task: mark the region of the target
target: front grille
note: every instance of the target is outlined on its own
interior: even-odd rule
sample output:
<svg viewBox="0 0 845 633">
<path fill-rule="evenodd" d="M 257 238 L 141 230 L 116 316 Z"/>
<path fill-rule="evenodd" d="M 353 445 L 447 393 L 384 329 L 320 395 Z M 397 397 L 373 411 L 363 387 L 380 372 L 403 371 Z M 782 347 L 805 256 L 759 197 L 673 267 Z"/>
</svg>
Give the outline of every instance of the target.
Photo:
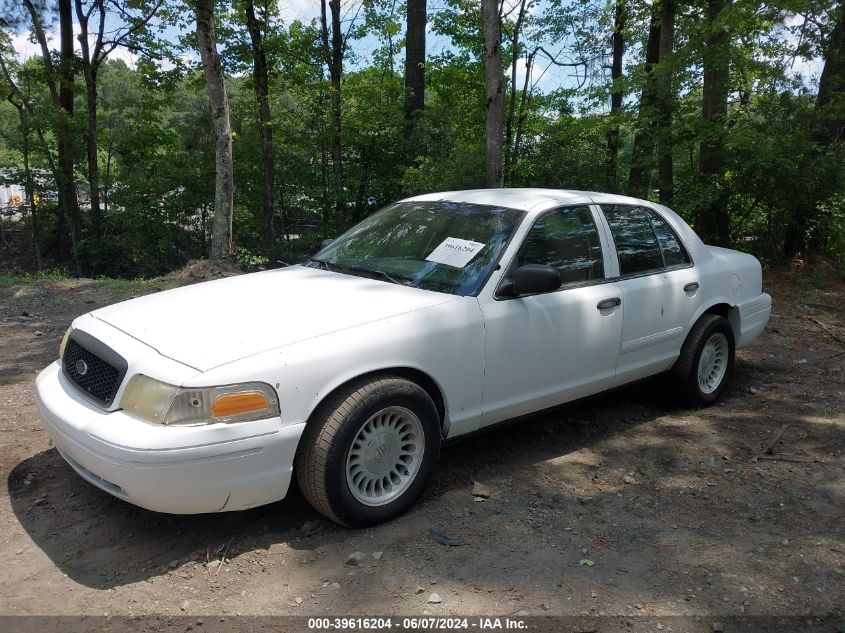
<svg viewBox="0 0 845 633">
<path fill-rule="evenodd" d="M 63 359 L 63 370 L 65 374 L 81 391 L 101 404 L 108 406 L 113 400 L 120 385 L 122 371 L 90 351 L 71 338 L 67 344 Z"/>
</svg>

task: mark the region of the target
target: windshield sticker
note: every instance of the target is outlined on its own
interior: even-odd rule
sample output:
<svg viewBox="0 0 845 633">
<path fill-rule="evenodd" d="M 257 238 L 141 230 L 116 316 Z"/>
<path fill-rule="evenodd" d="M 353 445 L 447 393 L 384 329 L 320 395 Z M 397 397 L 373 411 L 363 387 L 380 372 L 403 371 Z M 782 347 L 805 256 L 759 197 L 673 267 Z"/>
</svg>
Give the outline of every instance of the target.
<svg viewBox="0 0 845 633">
<path fill-rule="evenodd" d="M 464 268 L 485 245 L 482 243 L 452 237 L 448 237 L 427 256 L 425 260 L 458 268 Z"/>
</svg>

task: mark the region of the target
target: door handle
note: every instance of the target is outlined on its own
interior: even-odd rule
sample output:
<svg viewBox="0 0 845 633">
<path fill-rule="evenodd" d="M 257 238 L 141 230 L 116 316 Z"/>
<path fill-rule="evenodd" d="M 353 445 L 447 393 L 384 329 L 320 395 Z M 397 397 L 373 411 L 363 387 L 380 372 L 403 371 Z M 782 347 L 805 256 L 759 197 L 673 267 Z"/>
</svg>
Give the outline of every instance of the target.
<svg viewBox="0 0 845 633">
<path fill-rule="evenodd" d="M 599 302 L 596 307 L 600 310 L 608 309 L 616 307 L 621 305 L 621 298 L 617 297 L 606 299 Z"/>
<path fill-rule="evenodd" d="M 697 282 L 693 282 L 686 284 L 684 287 L 684 292 L 688 292 L 686 293 L 697 291 L 700 286 L 701 285 Z"/>
</svg>

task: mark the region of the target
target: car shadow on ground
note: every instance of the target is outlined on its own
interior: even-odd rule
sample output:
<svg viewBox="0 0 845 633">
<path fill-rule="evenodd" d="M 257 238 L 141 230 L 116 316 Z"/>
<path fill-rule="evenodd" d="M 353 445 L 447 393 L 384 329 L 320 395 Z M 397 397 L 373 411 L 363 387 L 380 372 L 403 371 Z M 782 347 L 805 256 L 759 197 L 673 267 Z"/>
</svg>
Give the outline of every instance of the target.
<svg viewBox="0 0 845 633">
<path fill-rule="evenodd" d="M 690 494 L 677 496 L 690 469 L 699 473 L 702 465 L 689 462 L 677 447 L 707 441 L 738 446 L 746 430 L 721 427 L 711 440 L 687 433 L 683 426 L 637 431 L 633 442 L 628 431 L 667 415 L 681 418 L 689 412 L 668 403 L 663 382 L 653 381 L 581 402 L 473 437 L 445 448 L 438 471 L 421 501 L 411 512 L 389 524 L 355 532 L 334 526 L 309 507 L 295 486 L 284 501 L 248 511 L 194 516 L 165 515 L 140 509 L 108 495 L 78 477 L 54 450 L 43 451 L 19 463 L 7 477 L 11 508 L 31 539 L 65 575 L 88 588 L 109 589 L 166 575 L 182 563 L 242 554 L 282 544 L 306 557 L 314 550 L 334 550 L 334 557 L 347 555 L 363 534 L 404 556 L 422 557 L 443 580 L 464 581 L 469 557 L 490 556 L 490 565 L 480 570 L 474 565 L 475 582 L 503 587 L 523 581 L 526 586 L 549 559 L 570 569 L 577 568 L 583 545 L 588 541 L 605 552 L 605 567 L 581 568 L 582 577 L 617 584 L 622 591 L 649 588 L 645 578 L 661 573 L 671 575 L 700 564 L 697 551 L 680 551 L 674 564 L 654 558 L 685 539 L 704 549 L 736 546 L 750 529 L 763 548 L 775 547 L 779 541 L 765 529 L 766 518 L 782 491 L 754 500 L 760 505 L 727 512 L 731 488 L 720 462 L 705 468 L 707 477 L 719 482 L 713 489 L 702 483 Z M 611 471 L 624 466 L 623 456 L 637 451 L 639 463 L 650 468 L 651 485 L 625 487 Z M 473 504 L 470 489 L 476 479 L 504 489 L 505 502 Z M 468 546 L 447 549 L 430 541 L 430 527 L 460 530 Z M 366 605 L 382 587 L 349 587 L 356 604 Z M 747 368 L 741 362 L 726 399 L 746 388 Z M 587 525 L 577 537 L 563 531 L 578 518 Z M 527 533 L 544 544 L 525 552 Z M 818 491 L 813 496 L 826 504 L 837 502 Z M 546 582 L 569 582 L 558 571 Z M 675 595 L 676 582 L 667 580 L 665 592 Z M 809 490 L 795 490 L 794 499 L 809 497 Z M 833 578 L 831 570 L 816 569 L 820 577 Z M 596 477 L 607 479 L 607 486 L 596 485 Z M 827 536 L 826 528 L 818 525 L 819 536 Z"/>
<path fill-rule="evenodd" d="M 61 571 L 82 585 L 103 589 L 132 583 L 160 575 L 184 560 L 205 561 L 236 541 L 257 550 L 285 541 L 293 549 L 309 550 L 317 545 L 309 534 L 311 522 L 321 522 L 323 539 L 343 538 L 344 530 L 327 522 L 309 506 L 294 484 L 285 500 L 252 510 L 208 515 L 168 515 L 145 510 L 115 498 L 80 478 L 53 448 L 24 459 L 8 474 L 8 492 L 13 512 L 34 543 L 43 550 Z M 415 515 L 423 514 L 453 488 L 466 485 L 476 471 L 495 461 L 508 470 L 517 471 L 531 464 L 570 453 L 611 434 L 651 420 L 663 409 L 648 412 L 644 400 L 657 388 L 645 382 L 645 388 L 627 389 L 492 430 L 446 447 L 437 474 Z M 585 409 L 610 408 L 620 401 L 629 410 L 626 416 L 590 429 L 580 415 Z M 500 447 L 509 446 L 506 456 Z M 545 432 L 555 428 L 555 435 Z"/>
<path fill-rule="evenodd" d="M 73 580 L 89 587 L 104 589 L 148 579 L 165 573 L 179 562 L 190 560 L 202 562 L 219 558 L 237 535 L 250 534 L 255 547 L 264 547 L 290 538 L 305 521 L 314 520 L 317 516 L 294 486 L 284 501 L 245 511 L 198 515 L 170 515 L 139 508 L 114 497 L 85 481 L 72 470 L 55 449 L 49 449 L 20 462 L 8 476 L 8 492 L 13 511 L 32 541 L 47 554 L 53 563 Z M 236 553 L 230 550 L 225 555 L 230 558 Z"/>
</svg>

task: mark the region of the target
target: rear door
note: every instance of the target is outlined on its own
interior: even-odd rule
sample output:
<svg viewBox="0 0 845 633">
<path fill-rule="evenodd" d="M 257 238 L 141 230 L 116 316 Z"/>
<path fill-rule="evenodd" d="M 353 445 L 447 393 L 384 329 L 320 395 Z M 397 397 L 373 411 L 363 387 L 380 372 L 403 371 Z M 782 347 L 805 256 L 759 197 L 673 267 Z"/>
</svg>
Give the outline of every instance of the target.
<svg viewBox="0 0 845 633">
<path fill-rule="evenodd" d="M 693 265 L 687 250 L 670 226 L 655 209 L 645 206 L 600 204 L 615 246 L 619 272 L 618 282 L 622 295 L 624 315 L 619 357 L 614 385 L 621 384 L 667 370 L 677 357 L 688 325 L 700 302 L 698 271 Z"/>
<path fill-rule="evenodd" d="M 487 425 L 552 406 L 605 389 L 611 385 L 618 356 L 622 326 L 621 292 L 619 286 L 606 278 L 604 255 L 611 247 L 604 232 L 599 230 L 593 210 L 587 204 L 554 209 L 539 216 L 525 237 L 500 284 L 506 283 L 517 267 L 527 264 L 547 264 L 559 270 L 563 284 L 558 291 L 519 297 L 491 296 L 480 302 L 486 330 L 486 358 L 484 384 L 482 425 Z"/>
</svg>

